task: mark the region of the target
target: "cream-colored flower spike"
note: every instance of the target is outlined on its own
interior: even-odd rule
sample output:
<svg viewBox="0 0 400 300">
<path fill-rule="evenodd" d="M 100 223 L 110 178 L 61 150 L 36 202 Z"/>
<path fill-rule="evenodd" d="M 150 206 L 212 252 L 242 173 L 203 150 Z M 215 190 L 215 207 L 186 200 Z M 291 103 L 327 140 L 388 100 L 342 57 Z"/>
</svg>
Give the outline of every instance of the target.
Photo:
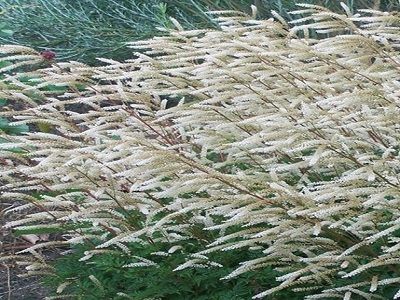
<svg viewBox="0 0 400 300">
<path fill-rule="evenodd" d="M 130 44 L 138 52 L 133 59 L 123 62 L 104 60 L 105 66 L 95 68 L 78 63 L 54 63 L 24 74 L 22 66 L 37 64 L 41 55 L 29 48 L 13 46 L 0 47 L 3 59 L 12 63 L 3 69 L 21 73 L 7 73 L 1 84 L 0 97 L 25 104 L 20 111 L 1 115 L 14 118 L 15 124 L 30 124 L 32 131 L 22 136 L 1 135 L 0 190 L 2 199 L 25 200 L 28 204 L 19 210 L 27 212 L 24 219 L 12 222 L 9 226 L 28 228 L 39 226 L 75 228 L 67 225 L 85 223 L 91 226 L 64 232 L 63 239 L 75 244 L 96 237 L 98 249 L 126 252 L 129 242 L 151 243 L 155 240 L 171 243 L 170 249 L 178 249 L 187 238 L 203 240 L 191 227 L 214 232 L 214 238 L 206 241 L 207 246 L 176 269 L 217 265 L 206 258 L 212 252 L 243 248 L 260 253 L 256 259 L 242 262 L 227 278 L 273 265 L 281 275 L 273 288 L 253 296 L 258 299 L 287 288 L 306 292 L 308 299 L 382 299 L 381 290 L 398 287 L 400 280 L 400 210 L 400 18 L 398 14 L 368 11 L 353 14 L 337 14 L 319 6 L 301 5 L 301 18 L 288 25 L 282 20 L 255 20 L 241 13 L 225 12 L 215 13 L 222 29 L 185 31 L 178 27 L 167 36 Z M 34 77 L 30 84 L 22 81 L 21 75 Z M 29 196 L 32 192 L 44 194 L 42 200 Z M 132 223 L 132 217 L 141 215 L 141 222 Z M 45 124 L 49 130 L 40 132 L 36 129 Z M 30 251 L 37 258 L 36 244 Z"/>
</svg>

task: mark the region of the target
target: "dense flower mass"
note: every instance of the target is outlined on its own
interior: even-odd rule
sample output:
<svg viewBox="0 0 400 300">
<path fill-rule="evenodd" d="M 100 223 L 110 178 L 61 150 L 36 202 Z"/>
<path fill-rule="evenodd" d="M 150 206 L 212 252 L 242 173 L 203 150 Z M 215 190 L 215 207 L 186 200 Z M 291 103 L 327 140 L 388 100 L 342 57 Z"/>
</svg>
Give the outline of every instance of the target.
<svg viewBox="0 0 400 300">
<path fill-rule="evenodd" d="M 220 262 L 210 259 L 212 253 L 243 249 L 256 253 L 258 257 L 241 262 L 234 271 L 222 278 L 226 280 L 247 272 L 272 266 L 279 272 L 275 286 L 258 293 L 253 298 L 262 298 L 285 289 L 306 292 L 308 299 L 372 299 L 399 298 L 400 267 L 400 152 L 400 20 L 399 15 L 367 10 L 354 15 L 344 6 L 347 15 L 336 14 L 318 6 L 304 5 L 303 10 L 294 12 L 308 15 L 290 25 L 277 15 L 275 20 L 255 20 L 244 14 L 223 11 L 215 15 L 222 29 L 185 31 L 179 26 L 167 36 L 131 44 L 138 52 L 135 59 L 120 62 L 102 59 L 103 66 L 94 68 L 77 62 L 62 63 L 27 74 L 7 75 L 2 82 L 7 84 L 0 93 L 1 98 L 23 102 L 26 109 L 0 114 L 14 118 L 14 125 L 27 124 L 36 129 L 46 123 L 48 130 L 34 130 L 23 136 L 2 136 L 1 155 L 13 165 L 0 168 L 1 198 L 27 200 L 25 204 L 9 211 L 27 211 L 26 216 L 7 225 L 16 229 L 57 228 L 63 232 L 61 244 L 91 243 L 97 246 L 82 259 L 87 260 L 103 251 L 129 252 L 128 243 L 152 244 L 161 240 L 172 248 L 162 255 L 171 256 L 189 240 L 198 240 L 204 248 L 188 255 L 185 263 L 176 266 L 176 272 L 188 268 L 221 267 Z M 2 46 L 0 50 L 12 65 L 4 67 L 5 71 L 37 63 L 40 55 L 26 47 Z M 133 252 L 131 267 L 154 265 L 149 257 L 137 258 Z M 25 251 L 38 256 L 37 250 L 56 241 L 36 245 Z M 33 272 L 46 269 L 45 263 L 33 261 Z M 177 106 L 166 108 L 170 98 L 178 99 Z"/>
</svg>

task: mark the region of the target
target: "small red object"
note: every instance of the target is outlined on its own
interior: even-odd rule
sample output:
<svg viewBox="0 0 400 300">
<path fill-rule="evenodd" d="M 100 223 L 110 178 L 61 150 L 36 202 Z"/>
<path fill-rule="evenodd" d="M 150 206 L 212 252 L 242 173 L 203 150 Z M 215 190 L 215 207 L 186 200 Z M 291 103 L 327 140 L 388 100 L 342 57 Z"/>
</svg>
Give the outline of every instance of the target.
<svg viewBox="0 0 400 300">
<path fill-rule="evenodd" d="M 52 60 L 56 57 L 56 53 L 52 51 L 48 50 L 44 50 L 46 51 L 43 51 L 39 54 L 46 60 Z"/>
</svg>

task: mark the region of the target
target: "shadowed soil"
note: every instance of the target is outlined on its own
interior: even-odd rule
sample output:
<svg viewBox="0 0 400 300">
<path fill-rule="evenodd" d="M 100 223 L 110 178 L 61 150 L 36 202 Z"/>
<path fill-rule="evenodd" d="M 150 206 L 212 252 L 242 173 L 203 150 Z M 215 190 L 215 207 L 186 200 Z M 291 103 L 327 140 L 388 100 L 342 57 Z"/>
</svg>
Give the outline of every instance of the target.
<svg viewBox="0 0 400 300">
<path fill-rule="evenodd" d="M 12 235 L 10 230 L 3 227 L 8 221 L 15 220 L 15 214 L 13 215 L 4 214 L 5 210 L 11 207 L 12 203 L 0 203 L 0 300 L 42 300 L 48 295 L 48 291 L 40 283 L 40 278 L 31 276 L 23 278 L 19 276 L 26 273 L 25 266 L 19 264 L 16 259 L 5 259 L 11 256 L 20 251 L 32 245 L 21 238 L 15 237 Z"/>
</svg>

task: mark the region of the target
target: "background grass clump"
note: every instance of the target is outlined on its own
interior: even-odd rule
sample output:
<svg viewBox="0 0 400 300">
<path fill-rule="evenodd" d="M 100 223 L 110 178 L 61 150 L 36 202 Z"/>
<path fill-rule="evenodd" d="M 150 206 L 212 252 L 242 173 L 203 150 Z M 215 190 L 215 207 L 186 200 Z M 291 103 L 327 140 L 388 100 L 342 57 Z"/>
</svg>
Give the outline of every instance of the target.
<svg viewBox="0 0 400 300">
<path fill-rule="evenodd" d="M 153 0 L 149 1 L 135 0 L 124 0 L 120 1 L 112 0 L 3 0 L 0 4 L 1 17 L 0 30 L 0 38 L 3 43 L 15 43 L 33 47 L 37 49 L 51 49 L 57 52 L 58 57 L 63 60 L 70 59 L 98 64 L 94 58 L 101 57 L 122 60 L 132 57 L 132 53 L 126 46 L 127 42 L 143 39 L 162 34 L 157 28 L 171 28 L 170 16 L 176 18 L 185 29 L 204 28 L 215 28 L 219 25 L 206 13 L 210 10 L 238 10 L 250 13 L 250 6 L 255 4 L 258 8 L 258 18 L 270 18 L 273 9 L 288 20 L 294 18 L 287 12 L 295 8 L 296 0 L 239 0 L 235 1 L 227 0 L 216 1 L 206 0 Z M 395 10 L 400 8 L 398 1 L 392 0 L 349 0 L 345 2 L 353 12 L 360 8 L 373 7 L 384 10 Z M 325 6 L 336 11 L 341 10 L 339 1 L 331 1 L 321 0 L 313 1 L 307 0 L 302 2 Z"/>
</svg>

